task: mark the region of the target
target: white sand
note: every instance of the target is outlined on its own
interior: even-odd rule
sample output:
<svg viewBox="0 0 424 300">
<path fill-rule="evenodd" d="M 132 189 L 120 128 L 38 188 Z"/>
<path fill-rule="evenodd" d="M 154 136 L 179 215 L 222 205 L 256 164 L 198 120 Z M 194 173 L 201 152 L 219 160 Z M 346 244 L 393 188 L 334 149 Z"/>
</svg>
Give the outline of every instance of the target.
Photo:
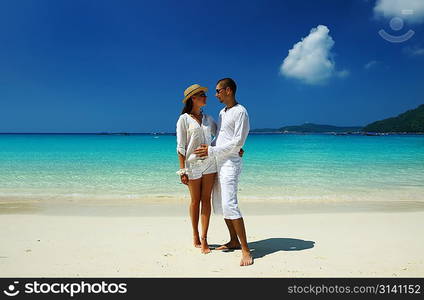
<svg viewBox="0 0 424 300">
<path fill-rule="evenodd" d="M 274 215 L 244 215 L 249 242 L 255 257 L 255 264 L 246 268 L 238 265 L 241 255 L 240 251 L 229 252 L 213 251 L 205 256 L 192 246 L 190 223 L 188 216 L 66 216 L 35 214 L 0 214 L 0 277 L 424 277 L 424 238 L 422 232 L 424 225 L 424 212 L 362 212 L 348 213 L 339 212 L 335 213 L 321 213 Z M 223 220 L 217 216 L 212 216 L 209 237 L 209 244 L 220 244 L 226 242 L 228 235 Z"/>
</svg>

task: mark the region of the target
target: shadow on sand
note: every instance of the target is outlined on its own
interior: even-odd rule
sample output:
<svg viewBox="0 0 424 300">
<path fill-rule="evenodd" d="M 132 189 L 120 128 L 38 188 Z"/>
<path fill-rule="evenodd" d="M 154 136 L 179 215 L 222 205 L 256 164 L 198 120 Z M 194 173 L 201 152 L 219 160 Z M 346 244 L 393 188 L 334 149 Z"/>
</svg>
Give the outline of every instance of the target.
<svg viewBox="0 0 424 300">
<path fill-rule="evenodd" d="M 253 258 L 258 259 L 256 258 L 261 258 L 267 255 L 280 251 L 298 251 L 313 248 L 316 242 L 312 241 L 307 241 L 299 239 L 285 238 L 269 238 L 266 239 L 248 243 L 248 245 L 251 251 Z"/>
</svg>

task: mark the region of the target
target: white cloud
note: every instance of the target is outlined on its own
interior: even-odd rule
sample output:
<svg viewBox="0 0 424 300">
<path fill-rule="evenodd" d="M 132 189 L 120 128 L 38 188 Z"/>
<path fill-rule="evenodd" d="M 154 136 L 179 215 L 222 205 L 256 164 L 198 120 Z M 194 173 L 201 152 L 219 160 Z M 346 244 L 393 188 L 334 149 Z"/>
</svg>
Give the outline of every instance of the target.
<svg viewBox="0 0 424 300">
<path fill-rule="evenodd" d="M 365 69 L 369 69 L 375 66 L 378 62 L 375 60 L 373 60 L 369 62 L 364 66 Z"/>
<path fill-rule="evenodd" d="M 377 0 L 376 4 L 374 8 L 374 15 L 377 17 L 383 17 L 388 18 L 399 17 L 408 22 L 413 23 L 419 23 L 424 22 L 424 0 Z"/>
<path fill-rule="evenodd" d="M 288 55 L 284 60 L 280 68 L 280 73 L 287 77 L 298 79 L 309 84 L 319 84 L 323 83 L 332 76 L 345 77 L 350 73 L 346 70 L 339 72 L 335 71 L 335 62 L 331 58 L 332 55 L 330 51 L 335 42 L 329 34 L 329 29 L 323 25 L 319 25 L 315 28 L 312 28 L 308 36 L 303 38 L 290 49 Z"/>
</svg>

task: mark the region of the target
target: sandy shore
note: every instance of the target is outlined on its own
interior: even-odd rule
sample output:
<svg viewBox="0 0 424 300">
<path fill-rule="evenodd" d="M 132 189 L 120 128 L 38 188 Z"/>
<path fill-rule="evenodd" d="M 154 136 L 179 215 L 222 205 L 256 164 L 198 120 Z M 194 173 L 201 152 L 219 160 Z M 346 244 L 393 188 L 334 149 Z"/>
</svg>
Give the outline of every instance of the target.
<svg viewBox="0 0 424 300">
<path fill-rule="evenodd" d="M 127 212 L 137 210 L 137 205 L 126 209 L 119 206 L 90 207 L 71 210 L 61 206 L 46 211 L 18 209 L 0 210 L 0 238 L 2 242 L 0 249 L 0 277 L 424 277 L 424 239 L 421 232 L 424 227 L 424 212 L 395 209 L 389 211 L 338 209 L 322 206 L 320 210 L 305 209 L 305 213 L 299 213 L 301 206 L 292 212 L 280 213 L 272 208 L 267 211 L 245 207 L 245 220 L 250 246 L 255 259 L 254 265 L 249 267 L 239 267 L 240 251 L 228 252 L 214 251 L 210 254 L 202 255 L 199 250 L 192 246 L 190 225 L 185 206 L 180 204 L 167 205 L 158 204 L 140 214 Z M 227 242 L 228 235 L 222 217 L 212 216 L 208 242 L 214 246 Z"/>
</svg>

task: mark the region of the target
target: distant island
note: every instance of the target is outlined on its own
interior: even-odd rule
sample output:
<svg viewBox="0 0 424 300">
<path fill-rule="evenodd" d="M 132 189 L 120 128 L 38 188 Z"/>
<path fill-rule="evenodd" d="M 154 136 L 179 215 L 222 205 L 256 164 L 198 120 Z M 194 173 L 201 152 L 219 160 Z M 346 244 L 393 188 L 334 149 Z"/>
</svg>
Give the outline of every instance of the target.
<svg viewBox="0 0 424 300">
<path fill-rule="evenodd" d="M 352 134 L 379 135 L 393 133 L 395 134 L 400 133 L 404 134 L 409 133 L 424 133 L 424 103 L 415 109 L 403 113 L 395 117 L 389 118 L 371 123 L 364 127 L 358 126 L 350 127 L 346 127 L 309 123 L 305 123 L 301 125 L 290 126 L 286 126 L 276 129 L 270 128 L 254 129 L 250 131 L 253 133 L 327 133 L 339 135 Z"/>
<path fill-rule="evenodd" d="M 396 117 L 389 118 L 371 123 L 364 127 L 362 131 L 374 132 L 383 133 L 381 132 L 406 133 L 424 133 L 424 103 L 415 109 L 409 110 L 401 114 Z"/>
<path fill-rule="evenodd" d="M 100 132 L 95 134 L 99 135 L 130 135 L 130 133 L 124 132 Z"/>
<path fill-rule="evenodd" d="M 362 127 L 341 127 L 330 125 L 325 125 L 310 123 L 305 123 L 301 125 L 290 126 L 286 126 L 276 129 L 265 128 L 263 129 L 254 129 L 250 132 L 255 132 L 262 133 L 267 132 L 272 133 L 276 132 L 283 133 L 288 133 L 292 132 L 301 133 L 328 133 L 332 132 L 336 133 L 347 132 L 355 132 L 362 131 Z"/>
<path fill-rule="evenodd" d="M 99 135 L 118 135 L 122 136 L 137 135 L 175 135 L 175 133 L 171 132 L 136 132 L 132 133 L 126 132 L 99 132 L 94 134 Z"/>
</svg>

